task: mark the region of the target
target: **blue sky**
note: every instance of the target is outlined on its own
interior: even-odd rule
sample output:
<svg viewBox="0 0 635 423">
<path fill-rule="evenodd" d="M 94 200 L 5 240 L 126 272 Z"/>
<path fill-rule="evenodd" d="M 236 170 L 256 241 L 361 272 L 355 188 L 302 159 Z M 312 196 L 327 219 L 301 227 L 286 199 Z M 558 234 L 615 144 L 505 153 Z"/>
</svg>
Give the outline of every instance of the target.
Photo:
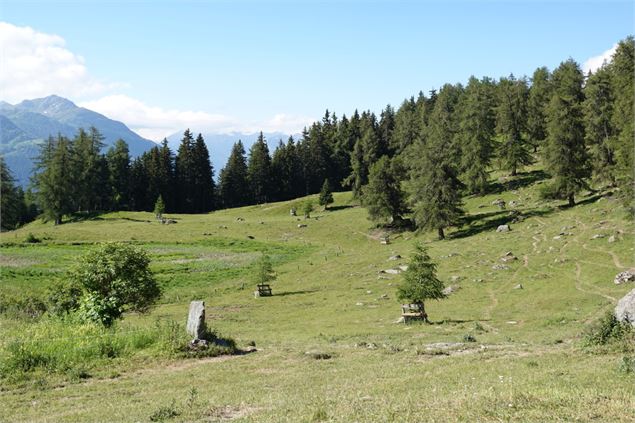
<svg viewBox="0 0 635 423">
<path fill-rule="evenodd" d="M 405 97 L 440 86 L 446 82 L 465 82 L 470 75 L 500 77 L 510 73 L 530 75 L 536 67 L 544 65 L 552 69 L 570 56 L 582 64 L 592 57 L 602 55 L 621 39 L 633 33 L 634 5 L 632 1 L 541 2 L 449 1 L 442 2 L 386 1 L 207 1 L 2 1 L 0 20 L 10 25 L 11 36 L 4 37 L 3 62 L 10 63 L 15 55 L 37 54 L 41 42 L 54 55 L 40 60 L 36 70 L 20 68 L 28 59 L 16 60 L 0 78 L 0 97 L 11 101 L 57 93 L 122 121 L 152 139 L 185 125 L 218 132 L 255 129 L 296 131 L 312 119 L 321 117 L 326 108 L 348 114 L 356 108 L 378 111 L 389 102 L 397 107 Z M 62 74 L 60 82 L 50 75 Z M 30 34 L 19 30 L 30 26 Z"/>
</svg>

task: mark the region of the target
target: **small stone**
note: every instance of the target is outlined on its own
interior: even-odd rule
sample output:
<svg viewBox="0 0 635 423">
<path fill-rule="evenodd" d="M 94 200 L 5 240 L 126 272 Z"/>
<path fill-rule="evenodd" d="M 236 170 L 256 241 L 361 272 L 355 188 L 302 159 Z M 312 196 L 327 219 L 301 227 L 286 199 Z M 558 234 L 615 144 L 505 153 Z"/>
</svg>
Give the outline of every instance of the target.
<svg viewBox="0 0 635 423">
<path fill-rule="evenodd" d="M 614 243 L 617 239 L 615 235 L 611 235 L 608 239 L 609 244 L 610 243 Z"/>
<path fill-rule="evenodd" d="M 357 301 L 356 306 L 362 306 L 365 305 L 361 302 L 358 302 Z"/>
<path fill-rule="evenodd" d="M 556 235 L 558 236 L 554 236 L 553 239 L 555 240 L 559 240 L 563 237 L 560 235 Z"/>
<path fill-rule="evenodd" d="M 443 289 L 442 293 L 447 296 L 459 290 L 461 288 L 457 285 L 451 285 Z"/>
<path fill-rule="evenodd" d="M 463 278 L 462 277 L 458 275 L 454 275 L 450 277 L 451 281 L 454 282 L 458 281 Z"/>
<path fill-rule="evenodd" d="M 402 258 L 401 256 L 397 254 L 398 255 L 394 255 L 388 258 L 389 261 L 394 261 L 398 260 Z"/>
<path fill-rule="evenodd" d="M 305 228 L 308 226 L 305 224 L 298 224 L 297 227 L 300 228 Z"/>
<path fill-rule="evenodd" d="M 635 281 L 635 269 L 630 269 L 625 271 L 624 271 L 617 274 L 614 279 L 614 283 L 619 285 L 623 283 Z"/>
<path fill-rule="evenodd" d="M 401 265 L 397 267 L 399 268 L 399 270 L 403 271 L 407 271 L 408 269 L 408 265 Z"/>
<path fill-rule="evenodd" d="M 492 266 L 493 271 L 494 270 L 508 270 L 509 268 L 510 267 L 506 265 L 496 264 Z"/>
<path fill-rule="evenodd" d="M 400 270 L 398 269 L 387 269 L 382 271 L 384 272 L 382 273 L 391 274 L 399 274 L 400 272 Z"/>
<path fill-rule="evenodd" d="M 522 284 L 518 284 L 512 289 L 523 289 L 523 285 Z"/>
<path fill-rule="evenodd" d="M 599 239 L 604 238 L 607 236 L 604 234 L 596 234 L 592 236 L 591 239 Z"/>
<path fill-rule="evenodd" d="M 367 294 L 372 294 L 372 291 L 371 290 L 367 290 L 366 293 Z"/>
<path fill-rule="evenodd" d="M 508 226 L 510 225 L 499 225 L 496 230 L 496 232 L 508 232 L 512 229 Z"/>
</svg>

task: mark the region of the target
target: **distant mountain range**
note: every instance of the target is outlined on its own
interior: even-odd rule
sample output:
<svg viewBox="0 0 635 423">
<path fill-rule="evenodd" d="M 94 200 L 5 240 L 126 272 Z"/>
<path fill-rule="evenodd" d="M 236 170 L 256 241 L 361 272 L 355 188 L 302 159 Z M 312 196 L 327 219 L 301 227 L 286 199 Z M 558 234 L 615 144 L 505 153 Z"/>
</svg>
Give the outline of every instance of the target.
<svg viewBox="0 0 635 423">
<path fill-rule="evenodd" d="M 4 158 L 18 184 L 24 187 L 28 185 L 33 168 L 33 162 L 39 153 L 39 147 L 50 135 L 55 136 L 59 133 L 68 137 L 74 137 L 80 128 L 96 127 L 104 137 L 104 152 L 119 139 L 126 141 L 132 157 L 139 156 L 158 144 L 138 135 L 121 122 L 110 119 L 103 115 L 85 108 L 79 107 L 70 100 L 54 95 L 43 98 L 23 101 L 15 105 L 0 100 L 0 153 Z M 226 164 L 234 143 L 241 139 L 247 153 L 259 134 L 255 133 L 250 134 L 234 132 L 229 134 L 203 133 L 217 179 L 221 168 Z M 264 133 L 272 155 L 280 139 L 286 142 L 290 135 L 278 132 Z M 182 138 L 184 129 L 167 137 L 170 148 L 176 153 Z M 191 128 L 195 136 L 201 131 Z M 299 135 L 295 133 L 294 138 L 298 139 Z"/>
<path fill-rule="evenodd" d="M 110 119 L 96 112 L 77 106 L 69 100 L 55 95 L 33 100 L 25 100 L 15 106 L 0 100 L 0 153 L 5 159 L 17 183 L 23 186 L 27 185 L 32 171 L 33 159 L 38 155 L 40 144 L 51 135 L 55 136 L 59 133 L 68 137 L 73 137 L 80 128 L 96 127 L 104 137 L 105 150 L 115 143 L 119 139 L 123 139 L 128 143 L 130 152 L 133 157 L 141 154 L 156 145 L 153 141 L 143 138 L 131 130 L 121 122 Z"/>
<path fill-rule="evenodd" d="M 245 148 L 247 155 L 252 144 L 257 140 L 259 133 L 253 133 L 249 134 L 236 132 L 227 134 L 209 133 L 201 132 L 209 151 L 216 178 L 218 178 L 220 171 L 226 164 L 231 152 L 234 143 L 241 140 Z M 286 143 L 290 135 L 280 132 L 271 132 L 269 133 L 263 133 L 271 154 L 272 155 L 280 140 L 282 140 Z M 174 153 L 176 154 L 182 138 L 184 130 L 167 136 L 168 144 Z M 200 131 L 190 128 L 195 138 Z M 301 135 L 293 134 L 294 139 L 297 141 Z"/>
</svg>

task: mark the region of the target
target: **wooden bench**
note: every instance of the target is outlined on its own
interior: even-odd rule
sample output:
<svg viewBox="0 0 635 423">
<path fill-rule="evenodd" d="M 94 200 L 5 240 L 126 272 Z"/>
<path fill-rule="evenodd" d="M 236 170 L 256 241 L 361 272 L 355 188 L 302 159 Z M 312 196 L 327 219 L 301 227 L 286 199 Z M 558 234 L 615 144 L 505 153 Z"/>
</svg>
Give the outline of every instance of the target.
<svg viewBox="0 0 635 423">
<path fill-rule="evenodd" d="M 272 296 L 272 290 L 269 284 L 258 284 L 257 287 L 257 291 L 254 293 L 256 298 L 258 297 L 271 296 Z"/>
<path fill-rule="evenodd" d="M 424 309 L 423 304 L 417 303 L 413 304 L 401 304 L 402 312 L 402 317 L 405 324 L 410 320 L 427 320 L 427 315 Z"/>
</svg>

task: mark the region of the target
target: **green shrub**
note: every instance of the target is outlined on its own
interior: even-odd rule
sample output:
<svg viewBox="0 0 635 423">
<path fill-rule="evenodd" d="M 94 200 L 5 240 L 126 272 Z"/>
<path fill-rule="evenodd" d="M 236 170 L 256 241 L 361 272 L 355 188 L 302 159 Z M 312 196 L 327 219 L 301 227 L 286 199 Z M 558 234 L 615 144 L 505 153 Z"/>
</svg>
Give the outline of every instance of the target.
<svg viewBox="0 0 635 423">
<path fill-rule="evenodd" d="M 42 240 L 36 237 L 36 236 L 29 232 L 24 241 L 26 243 L 40 243 L 41 241 Z"/>
<path fill-rule="evenodd" d="M 36 296 L 31 295 L 11 296 L 3 294 L 0 294 L 0 313 L 11 318 L 31 320 L 39 319 L 47 310 L 47 305 L 43 300 Z"/>
<path fill-rule="evenodd" d="M 176 406 L 176 401 L 172 400 L 171 404 L 167 406 L 161 406 L 156 410 L 149 416 L 149 420 L 155 422 L 160 422 L 177 417 L 181 414 L 180 410 Z"/>
<path fill-rule="evenodd" d="M 161 294 L 159 287 L 149 268 L 150 259 L 144 250 L 133 246 L 121 243 L 106 243 L 91 251 L 81 258 L 77 266 L 73 268 L 69 274 L 70 283 L 75 286 L 81 286 L 84 292 L 79 307 L 80 315 L 89 321 L 99 323 L 107 327 L 111 325 L 127 311 L 145 312 L 157 301 Z"/>
<path fill-rule="evenodd" d="M 632 349 L 635 342 L 635 332 L 630 324 L 618 321 L 612 311 L 609 311 L 594 324 L 587 329 L 584 338 L 584 343 L 588 346 L 600 346 L 610 344 L 620 344 L 628 349 Z"/>
<path fill-rule="evenodd" d="M 68 280 L 57 280 L 48 290 L 48 295 L 49 311 L 54 314 L 61 316 L 75 311 L 79 308 L 80 302 L 83 292 L 81 286 Z"/>
</svg>

